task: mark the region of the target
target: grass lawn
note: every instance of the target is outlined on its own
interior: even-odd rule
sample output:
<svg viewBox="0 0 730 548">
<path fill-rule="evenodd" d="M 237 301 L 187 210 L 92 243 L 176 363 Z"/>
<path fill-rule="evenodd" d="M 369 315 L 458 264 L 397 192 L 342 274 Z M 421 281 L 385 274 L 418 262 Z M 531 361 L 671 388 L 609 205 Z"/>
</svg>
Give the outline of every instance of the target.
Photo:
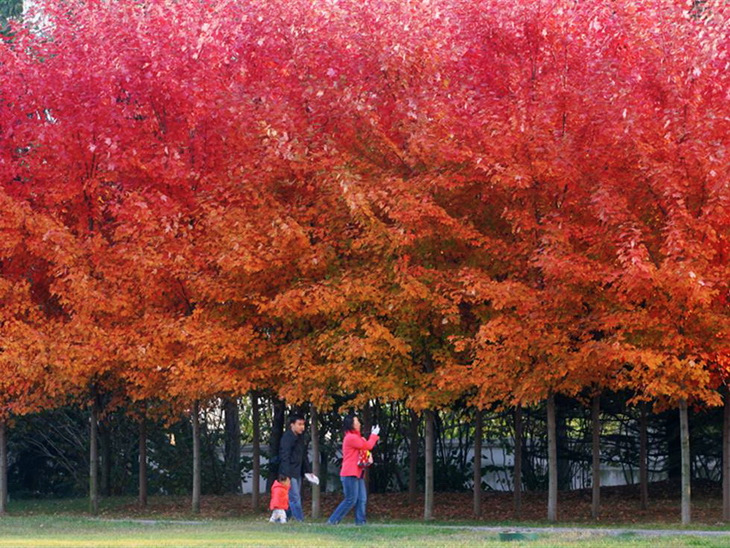
<svg viewBox="0 0 730 548">
<path fill-rule="evenodd" d="M 227 547 L 250 546 L 273 547 L 340 547 L 345 546 L 392 547 L 438 547 L 521 546 L 536 547 L 591 546 L 682 547 L 686 546 L 713 547 L 730 546 L 730 538 L 675 537 L 647 538 L 633 536 L 609 537 L 583 530 L 573 533 L 539 534 L 536 539 L 508 543 L 500 540 L 498 533 L 448 526 L 418 524 L 375 524 L 364 527 L 345 526 L 329 527 L 320 523 L 276 525 L 270 524 L 263 519 L 228 519 L 202 520 L 198 522 L 169 520 L 144 523 L 131 520 L 112 520 L 66 515 L 12 515 L 0 518 L 0 547 L 75 547 Z"/>
</svg>

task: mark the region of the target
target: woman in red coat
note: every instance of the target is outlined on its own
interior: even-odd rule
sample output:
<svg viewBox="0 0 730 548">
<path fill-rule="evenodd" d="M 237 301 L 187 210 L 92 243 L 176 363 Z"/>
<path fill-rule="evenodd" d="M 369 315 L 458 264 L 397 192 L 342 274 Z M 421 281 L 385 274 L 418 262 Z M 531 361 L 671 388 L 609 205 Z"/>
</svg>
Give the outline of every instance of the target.
<svg viewBox="0 0 730 548">
<path fill-rule="evenodd" d="M 380 430 L 378 426 L 374 426 L 368 439 L 363 438 L 361 434 L 361 425 L 359 419 L 352 414 L 344 418 L 343 427 L 345 433 L 343 441 L 343 457 L 340 475 L 343 486 L 344 499 L 338 506 L 328 520 L 329 524 L 338 524 L 351 509 L 355 507 L 355 521 L 358 526 L 366 523 L 366 508 L 367 496 L 364 478 L 364 467 L 359 463 L 361 452 L 372 450 L 379 439 L 378 435 Z"/>
</svg>

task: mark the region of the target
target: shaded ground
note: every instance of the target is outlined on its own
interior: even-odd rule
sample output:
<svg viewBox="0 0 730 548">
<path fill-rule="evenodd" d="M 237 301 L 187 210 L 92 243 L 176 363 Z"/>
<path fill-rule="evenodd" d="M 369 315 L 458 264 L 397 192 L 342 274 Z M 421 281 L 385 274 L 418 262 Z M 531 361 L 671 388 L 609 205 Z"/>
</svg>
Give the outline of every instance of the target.
<svg viewBox="0 0 730 548">
<path fill-rule="evenodd" d="M 602 512 L 598 523 L 612 524 L 631 524 L 653 523 L 676 524 L 680 522 L 679 487 L 668 483 L 652 484 L 649 509 L 642 512 L 637 488 L 633 486 L 611 487 L 602 489 Z M 370 520 L 421 520 L 423 516 L 423 497 L 419 496 L 415 505 L 408 504 L 408 496 L 404 493 L 370 494 L 368 505 L 368 515 Z M 693 522 L 697 524 L 722 525 L 722 495 L 720 489 L 712 485 L 695 485 L 693 489 Z M 440 521 L 472 521 L 473 497 L 471 493 L 435 493 L 434 518 Z M 574 523 L 597 523 L 590 517 L 591 497 L 590 490 L 561 492 L 559 496 L 559 520 Z M 508 493 L 484 493 L 482 500 L 482 523 L 515 521 L 512 495 Z M 203 515 L 218 516 L 252 515 L 249 496 L 232 496 L 228 497 L 205 497 L 202 506 Z M 547 493 L 524 493 L 520 521 L 531 523 L 546 521 Z M 188 498 L 157 498 L 152 509 L 163 513 L 184 514 L 188 512 L 190 503 Z M 329 493 L 322 496 L 323 516 L 328 515 L 341 500 L 340 493 Z M 127 515 L 137 512 L 135 504 L 119 509 Z M 309 490 L 304 493 L 305 508 L 309 508 Z M 268 497 L 264 497 L 263 504 L 268 505 Z"/>
<path fill-rule="evenodd" d="M 559 518 L 562 523 L 594 525 L 616 525 L 634 527 L 644 524 L 661 527 L 676 526 L 680 523 L 679 487 L 668 483 L 652 484 L 650 491 L 650 508 L 641 512 L 637 486 L 603 488 L 602 493 L 602 514 L 598 522 L 590 518 L 591 491 L 561 492 L 559 496 Z M 435 497 L 434 520 L 444 523 L 467 522 L 474 525 L 495 523 L 533 525 L 545 524 L 547 493 L 524 493 L 523 498 L 523 509 L 520 521 L 514 519 L 511 493 L 485 493 L 482 500 L 483 516 L 479 521 L 472 518 L 472 493 L 437 493 Z M 165 496 L 151 497 L 147 510 L 140 510 L 132 497 L 120 497 L 102 500 L 100 516 L 110 518 L 190 518 L 190 497 Z M 423 520 L 423 498 L 419 497 L 415 505 L 411 506 L 405 493 L 370 494 L 368 505 L 368 517 L 371 522 L 401 520 Z M 693 526 L 698 527 L 723 528 L 721 490 L 715 485 L 694 485 L 693 490 Z M 253 517 L 250 496 L 203 496 L 200 518 L 230 518 Z M 87 504 L 83 499 L 46 501 L 11 501 L 10 510 L 12 514 L 77 514 L 86 512 Z M 323 494 L 322 504 L 323 516 L 327 516 L 342 499 L 339 493 Z M 268 496 L 262 496 L 262 519 L 268 506 Z M 309 515 L 309 490 L 304 493 L 305 509 Z"/>
<path fill-rule="evenodd" d="M 680 486 L 665 482 L 652 484 L 649 494 L 649 509 L 641 511 L 638 486 L 626 486 L 603 488 L 601 494 L 601 515 L 598 521 L 591 518 L 591 490 L 560 492 L 558 498 L 559 520 L 564 522 L 594 524 L 621 524 L 632 525 L 646 523 L 675 525 L 680 523 Z M 694 523 L 716 526 L 722 526 L 722 494 L 719 486 L 710 485 L 693 485 L 692 500 L 692 519 Z M 418 503 L 415 507 L 407 505 L 407 496 L 398 494 L 373 494 L 369 501 L 368 510 L 371 515 L 389 519 L 421 519 L 423 514 L 423 498 L 419 497 Z M 473 497 L 471 493 L 436 493 L 435 498 L 434 518 L 446 521 L 472 519 Z M 482 522 L 500 522 L 515 521 L 512 493 L 485 493 L 482 498 Z M 520 522 L 546 522 L 547 504 L 547 493 L 523 493 Z"/>
</svg>

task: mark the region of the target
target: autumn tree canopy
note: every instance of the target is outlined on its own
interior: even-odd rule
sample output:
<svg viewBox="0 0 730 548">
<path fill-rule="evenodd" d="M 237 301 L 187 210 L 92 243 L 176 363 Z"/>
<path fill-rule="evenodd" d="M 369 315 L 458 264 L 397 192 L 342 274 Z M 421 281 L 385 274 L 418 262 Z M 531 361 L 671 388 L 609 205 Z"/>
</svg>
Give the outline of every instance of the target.
<svg viewBox="0 0 730 548">
<path fill-rule="evenodd" d="M 294 402 L 332 403 L 332 397 L 407 399 L 416 408 L 444 405 L 466 394 L 478 406 L 539 402 L 551 393 L 577 394 L 584 390 L 630 388 L 641 398 L 716 404 L 727 373 L 730 230 L 728 8 L 720 3 L 689 4 L 664 0 L 506 3 L 494 1 L 250 1 L 138 2 L 76 0 L 38 4 L 38 16 L 15 22 L 0 49 L 0 301 L 2 412 L 20 413 L 101 390 L 115 401 L 164 400 L 179 409 L 213 396 L 267 388 Z"/>
</svg>

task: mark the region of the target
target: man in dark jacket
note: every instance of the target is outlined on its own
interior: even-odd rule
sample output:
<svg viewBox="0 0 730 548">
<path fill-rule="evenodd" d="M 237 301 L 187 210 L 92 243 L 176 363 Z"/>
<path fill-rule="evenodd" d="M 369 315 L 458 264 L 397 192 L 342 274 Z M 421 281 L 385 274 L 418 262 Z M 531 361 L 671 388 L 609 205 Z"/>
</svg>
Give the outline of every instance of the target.
<svg viewBox="0 0 730 548">
<path fill-rule="evenodd" d="M 279 460 L 279 474 L 289 477 L 291 481 L 289 492 L 289 503 L 291 515 L 296 521 L 303 521 L 303 511 L 301 501 L 301 483 L 303 473 L 311 481 L 311 467 L 307 453 L 307 440 L 304 435 L 305 425 L 304 416 L 297 414 L 292 414 L 289 418 L 289 427 L 282 436 L 280 443 Z"/>
</svg>

